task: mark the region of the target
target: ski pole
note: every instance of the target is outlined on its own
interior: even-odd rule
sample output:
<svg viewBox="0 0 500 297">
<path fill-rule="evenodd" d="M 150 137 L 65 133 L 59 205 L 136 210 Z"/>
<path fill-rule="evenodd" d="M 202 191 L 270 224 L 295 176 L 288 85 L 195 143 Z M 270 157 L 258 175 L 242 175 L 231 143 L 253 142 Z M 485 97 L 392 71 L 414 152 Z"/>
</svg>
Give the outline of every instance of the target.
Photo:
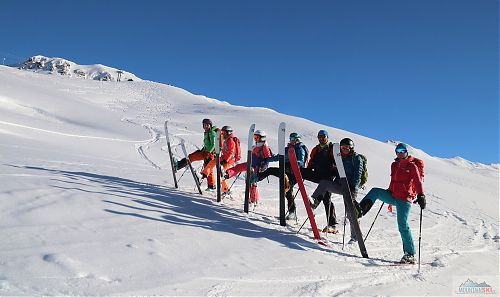
<svg viewBox="0 0 500 297">
<path fill-rule="evenodd" d="M 419 239 L 419 244 L 418 261 L 418 273 L 420 273 L 421 257 L 421 242 L 422 224 L 422 207 L 420 210 L 420 222 Z"/>
<path fill-rule="evenodd" d="M 343 231 L 343 237 L 342 246 L 342 250 L 344 250 L 345 242 L 345 237 L 346 221 L 346 210 L 345 208 L 344 216 Z"/>
<path fill-rule="evenodd" d="M 240 172 L 236 177 L 235 179 L 229 188 L 228 191 L 230 191 L 232 187 L 235 183 L 237 179 L 238 179 L 242 172 Z"/>
<path fill-rule="evenodd" d="M 187 171 L 188 169 L 188 167 L 186 167 L 186 168 L 179 178 L 178 179 L 177 181 L 179 182 Z"/>
<path fill-rule="evenodd" d="M 298 234 L 309 219 L 308 217 L 301 226 L 297 232 L 297 234 Z"/>
<path fill-rule="evenodd" d="M 373 227 L 376 220 L 381 210 L 385 203 L 383 202 L 380 208 L 377 213 L 375 218 L 374 219 L 373 223 L 372 223 L 370 228 L 369 229 L 369 230 L 366 235 L 364 241 L 366 242 L 367 239 L 369 234 L 370 234 L 371 229 L 372 231 L 372 227 Z"/>
</svg>

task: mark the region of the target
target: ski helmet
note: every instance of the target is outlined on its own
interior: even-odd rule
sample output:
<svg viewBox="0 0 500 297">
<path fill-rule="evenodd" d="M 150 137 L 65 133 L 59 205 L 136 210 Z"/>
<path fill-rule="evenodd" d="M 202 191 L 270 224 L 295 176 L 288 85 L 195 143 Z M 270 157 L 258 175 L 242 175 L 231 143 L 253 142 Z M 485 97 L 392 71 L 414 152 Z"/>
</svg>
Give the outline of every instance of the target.
<svg viewBox="0 0 500 297">
<path fill-rule="evenodd" d="M 254 135 L 256 135 L 260 136 L 262 140 L 265 140 L 267 135 L 266 135 L 265 131 L 261 130 L 256 130 L 254 133 Z"/>
<path fill-rule="evenodd" d="M 232 127 L 228 126 L 223 126 L 221 129 L 221 130 L 226 132 L 227 134 L 231 134 L 233 131 Z"/>
<path fill-rule="evenodd" d="M 350 149 L 354 148 L 354 142 L 349 138 L 345 138 L 340 141 L 340 146 L 348 146 L 352 148 Z"/>
<path fill-rule="evenodd" d="M 208 125 L 212 126 L 212 121 L 209 119 L 206 118 L 202 120 L 202 124 L 210 124 Z"/>
<path fill-rule="evenodd" d="M 400 143 L 396 146 L 395 151 L 396 153 L 401 152 L 408 151 L 407 144 L 403 143 Z"/>
<path fill-rule="evenodd" d="M 295 141 L 299 140 L 299 142 L 301 138 L 300 134 L 299 134 L 295 132 L 294 132 L 290 134 L 289 137 L 290 141 Z"/>
<path fill-rule="evenodd" d="M 324 136 L 328 137 L 328 132 L 325 130 L 320 130 L 318 133 L 318 137 L 320 136 Z"/>
</svg>

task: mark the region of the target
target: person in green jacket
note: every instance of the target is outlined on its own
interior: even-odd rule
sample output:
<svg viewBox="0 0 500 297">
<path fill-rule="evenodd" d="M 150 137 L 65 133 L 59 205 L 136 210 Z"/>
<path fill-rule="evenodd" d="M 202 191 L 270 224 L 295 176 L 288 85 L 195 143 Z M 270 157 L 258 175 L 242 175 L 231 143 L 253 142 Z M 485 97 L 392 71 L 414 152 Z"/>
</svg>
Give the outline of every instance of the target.
<svg viewBox="0 0 500 297">
<path fill-rule="evenodd" d="M 217 127 L 213 126 L 211 119 L 203 119 L 202 123 L 204 131 L 204 144 L 202 149 L 195 151 L 188 156 L 190 162 L 199 161 L 204 160 L 204 166 L 208 164 L 215 156 L 215 142 Z M 215 177 L 212 169 L 208 175 L 209 176 L 202 176 L 202 178 L 207 178 L 207 182 L 208 186 L 207 190 L 213 190 L 216 188 L 215 183 Z M 186 157 L 180 160 L 175 162 L 175 169 L 178 170 L 184 168 L 187 164 Z"/>
</svg>

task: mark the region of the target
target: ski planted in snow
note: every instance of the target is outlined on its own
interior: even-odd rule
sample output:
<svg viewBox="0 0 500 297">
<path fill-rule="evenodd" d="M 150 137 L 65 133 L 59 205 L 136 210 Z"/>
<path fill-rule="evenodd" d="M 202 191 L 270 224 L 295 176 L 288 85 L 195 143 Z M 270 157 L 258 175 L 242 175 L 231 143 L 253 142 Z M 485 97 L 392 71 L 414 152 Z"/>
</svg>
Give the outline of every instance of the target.
<svg viewBox="0 0 500 297">
<path fill-rule="evenodd" d="M 216 133 L 215 144 L 215 152 L 216 170 L 217 178 L 216 176 L 217 190 L 217 202 L 219 202 L 222 200 L 221 197 L 221 176 L 220 155 L 220 137 L 221 131 L 219 128 Z"/>
<path fill-rule="evenodd" d="M 184 140 L 181 140 L 181 147 L 187 161 L 187 163 L 190 169 L 194 179 L 196 185 L 199 192 L 199 194 L 203 194 L 201 190 L 200 183 L 200 182 L 197 175 L 196 174 L 189 159 L 185 145 Z"/>
<path fill-rule="evenodd" d="M 280 226 L 286 226 L 285 209 L 285 139 L 286 123 L 282 122 L 279 125 L 278 136 L 279 158 L 279 210 Z"/>
<path fill-rule="evenodd" d="M 170 141 L 169 136 L 168 125 L 168 121 L 165 121 L 164 127 L 165 131 L 168 152 L 171 165 L 173 179 L 175 188 L 178 188 L 176 173 L 175 165 L 173 159 L 173 153 L 172 153 Z"/>
<path fill-rule="evenodd" d="M 297 160 L 294 148 L 292 147 L 288 149 L 288 156 L 291 168 L 295 176 L 295 178 L 305 205 L 306 210 L 311 226 L 315 239 L 319 241 L 319 243 L 325 245 L 321 240 L 320 234 L 316 224 L 313 211 L 311 207 L 310 202 L 307 195 L 303 181 L 300 170 Z"/>
<path fill-rule="evenodd" d="M 342 188 L 344 202 L 346 209 L 347 214 L 351 219 L 351 225 L 350 227 L 354 229 L 359 247 L 361 253 L 364 258 L 369 258 L 368 255 L 363 238 L 363 237 L 355 211 L 353 202 L 347 179 L 341 155 L 339 143 L 334 143 L 333 146 L 334 153 L 334 157 L 339 174 Z"/>
<path fill-rule="evenodd" d="M 252 124 L 249 129 L 248 138 L 247 158 L 246 169 L 245 191 L 244 210 L 245 214 L 249 212 L 249 207 L 251 179 L 252 174 L 251 169 L 252 154 L 253 136 L 255 129 L 255 124 Z"/>
</svg>

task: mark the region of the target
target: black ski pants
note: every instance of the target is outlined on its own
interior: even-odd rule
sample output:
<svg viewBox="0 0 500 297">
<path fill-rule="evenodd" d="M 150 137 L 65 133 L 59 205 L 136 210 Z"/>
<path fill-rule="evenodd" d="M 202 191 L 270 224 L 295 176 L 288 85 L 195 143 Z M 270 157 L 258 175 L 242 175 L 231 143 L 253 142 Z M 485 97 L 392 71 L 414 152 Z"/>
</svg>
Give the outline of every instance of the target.
<svg viewBox="0 0 500 297">
<path fill-rule="evenodd" d="M 297 211 L 296 210 L 296 206 L 294 201 L 293 190 L 294 185 L 295 187 L 296 181 L 294 175 L 292 174 L 289 166 L 285 166 L 285 174 L 287 175 L 289 182 L 289 189 L 285 194 L 285 196 L 287 200 L 287 204 L 289 213 Z M 278 167 L 268 167 L 266 170 L 258 174 L 258 180 L 260 181 L 266 178 L 271 175 L 275 176 L 279 178 L 279 171 L 280 171 Z"/>
</svg>

